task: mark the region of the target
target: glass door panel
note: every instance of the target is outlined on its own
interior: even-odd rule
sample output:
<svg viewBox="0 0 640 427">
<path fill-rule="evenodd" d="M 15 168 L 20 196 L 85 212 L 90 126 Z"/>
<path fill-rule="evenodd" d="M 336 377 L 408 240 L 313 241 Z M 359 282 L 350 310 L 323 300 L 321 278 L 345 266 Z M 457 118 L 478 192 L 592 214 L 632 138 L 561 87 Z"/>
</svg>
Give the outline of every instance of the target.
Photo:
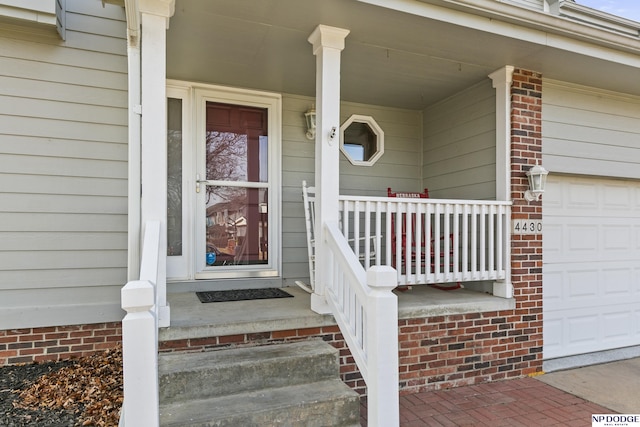
<svg viewBox="0 0 640 427">
<path fill-rule="evenodd" d="M 248 266 L 268 265 L 269 261 L 268 230 L 269 219 L 268 204 L 268 118 L 267 109 L 255 107 L 234 105 L 214 102 L 206 102 L 206 112 L 204 142 L 204 179 L 198 179 L 198 189 L 204 188 L 201 207 L 204 211 L 205 225 L 203 243 L 204 271 L 242 270 Z"/>
<path fill-rule="evenodd" d="M 209 186 L 210 196 L 209 201 L 206 205 L 206 266 L 256 265 L 268 263 L 268 202 L 266 189 Z"/>
</svg>

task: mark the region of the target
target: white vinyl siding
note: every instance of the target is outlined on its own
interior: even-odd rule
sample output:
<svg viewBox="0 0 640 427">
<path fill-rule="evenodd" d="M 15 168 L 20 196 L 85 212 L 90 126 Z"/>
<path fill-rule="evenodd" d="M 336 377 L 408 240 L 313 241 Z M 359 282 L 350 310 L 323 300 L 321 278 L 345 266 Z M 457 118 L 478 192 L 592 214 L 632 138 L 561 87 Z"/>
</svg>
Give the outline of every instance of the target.
<svg viewBox="0 0 640 427">
<path fill-rule="evenodd" d="M 551 173 L 556 172 L 640 179 L 640 98 L 623 94 L 613 93 L 547 80 L 543 81 L 543 164 Z"/>
<path fill-rule="evenodd" d="M 385 133 L 385 150 L 383 156 L 372 166 L 354 166 L 340 152 L 340 194 L 376 196 L 386 196 L 387 187 L 407 191 L 419 191 L 421 184 L 421 135 L 422 129 L 421 112 L 415 111 L 343 102 L 341 106 L 340 117 L 342 123 L 353 114 L 372 116 Z M 304 114 L 313 104 L 313 98 L 291 95 L 283 95 L 283 193 L 283 230 L 283 277 L 286 284 L 291 284 L 298 279 L 307 280 L 309 273 L 307 254 L 306 232 L 302 199 L 301 183 L 304 179 L 311 185 L 315 184 L 315 141 L 309 140 L 303 135 L 306 131 Z"/>
<path fill-rule="evenodd" d="M 0 329 L 113 321 L 121 320 L 120 289 L 127 279 L 127 89 L 126 27 L 124 9 L 98 0 L 66 0 L 66 41 L 61 41 L 57 34 L 11 23 L 0 27 Z"/>
<path fill-rule="evenodd" d="M 440 102 L 424 111 L 424 138 L 423 171 L 424 187 L 428 188 L 432 198 L 495 200 L 496 149 L 495 112 L 495 91 L 488 79 Z"/>
</svg>

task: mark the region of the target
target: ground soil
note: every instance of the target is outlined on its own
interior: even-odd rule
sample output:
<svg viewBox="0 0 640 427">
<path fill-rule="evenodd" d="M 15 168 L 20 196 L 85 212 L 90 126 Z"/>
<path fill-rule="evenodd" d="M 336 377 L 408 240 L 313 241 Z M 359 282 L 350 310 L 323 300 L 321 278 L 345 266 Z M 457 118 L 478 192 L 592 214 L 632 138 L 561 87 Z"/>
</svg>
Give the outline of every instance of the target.
<svg viewBox="0 0 640 427">
<path fill-rule="evenodd" d="M 0 367 L 0 426 L 5 427 L 32 426 L 46 426 L 67 427 L 84 426 L 109 427 L 118 425 L 120 409 L 122 404 L 122 354 L 120 348 L 62 362 L 51 362 Z"/>
</svg>

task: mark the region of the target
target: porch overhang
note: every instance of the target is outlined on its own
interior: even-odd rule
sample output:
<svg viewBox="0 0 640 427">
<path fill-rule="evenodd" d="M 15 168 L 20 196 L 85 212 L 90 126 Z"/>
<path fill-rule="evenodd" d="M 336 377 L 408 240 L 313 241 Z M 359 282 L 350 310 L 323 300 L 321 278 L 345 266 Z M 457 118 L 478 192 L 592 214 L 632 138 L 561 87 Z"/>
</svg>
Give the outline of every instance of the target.
<svg viewBox="0 0 640 427">
<path fill-rule="evenodd" d="M 622 92 L 640 94 L 640 87 L 634 83 L 640 66 L 640 37 L 631 35 L 634 24 L 630 21 L 608 23 L 629 29 L 627 34 L 604 28 L 608 21 L 593 14 L 584 16 L 600 20 L 601 26 L 494 0 L 414 0 L 308 1 L 266 0 L 259 4 L 227 0 L 212 2 L 192 0 L 179 4 L 167 35 L 167 73 L 170 78 L 214 83 L 307 96 L 315 95 L 314 62 L 305 39 L 320 24 L 349 30 L 341 70 L 341 99 L 353 102 L 419 110 L 487 78 L 488 74 L 508 64 L 542 73 L 545 77 Z"/>
</svg>

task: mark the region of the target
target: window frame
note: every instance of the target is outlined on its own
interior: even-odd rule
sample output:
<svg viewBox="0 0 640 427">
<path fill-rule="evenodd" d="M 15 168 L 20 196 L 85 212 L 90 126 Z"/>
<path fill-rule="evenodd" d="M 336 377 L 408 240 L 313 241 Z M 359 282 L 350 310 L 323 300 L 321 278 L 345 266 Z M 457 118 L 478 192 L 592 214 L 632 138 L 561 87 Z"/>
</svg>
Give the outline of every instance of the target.
<svg viewBox="0 0 640 427">
<path fill-rule="evenodd" d="M 384 132 L 372 116 L 353 114 L 340 126 L 340 150 L 351 164 L 357 166 L 372 166 L 381 158 L 384 153 Z M 348 146 L 350 143 L 345 141 L 345 133 L 352 123 L 359 123 L 367 125 L 372 133 L 375 137 L 375 143 L 376 149 L 368 160 L 358 160 L 353 158 L 345 146 L 345 142 Z M 361 144 L 352 144 L 361 146 Z"/>
</svg>

